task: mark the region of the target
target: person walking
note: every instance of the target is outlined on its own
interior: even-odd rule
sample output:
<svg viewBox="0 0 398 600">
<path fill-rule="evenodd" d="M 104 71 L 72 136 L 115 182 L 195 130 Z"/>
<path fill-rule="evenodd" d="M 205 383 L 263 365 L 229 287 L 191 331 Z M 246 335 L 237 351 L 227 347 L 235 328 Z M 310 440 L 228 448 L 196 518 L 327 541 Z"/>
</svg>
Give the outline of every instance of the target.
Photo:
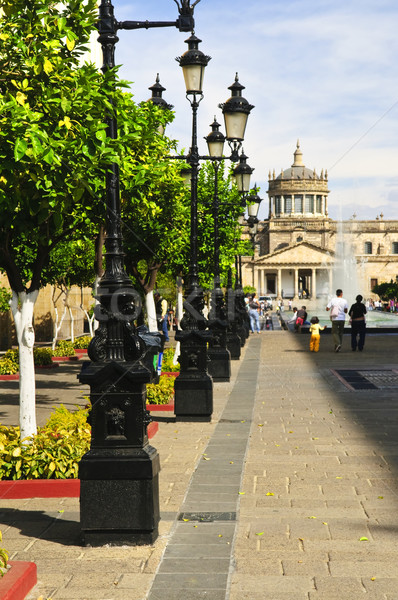
<svg viewBox="0 0 398 600">
<path fill-rule="evenodd" d="M 363 298 L 360 294 L 356 296 L 356 303 L 352 304 L 349 310 L 349 315 L 351 319 L 351 345 L 352 351 L 356 351 L 358 346 L 358 351 L 362 351 L 364 346 L 366 330 L 366 326 L 365 315 L 367 312 L 366 306 L 362 302 Z"/>
<path fill-rule="evenodd" d="M 260 305 L 255 298 L 256 294 L 253 294 L 249 302 L 249 307 L 250 327 L 252 332 L 257 331 L 257 333 L 260 333 L 260 328 L 259 313 Z"/>
<path fill-rule="evenodd" d="M 309 330 L 311 334 L 310 343 L 310 351 L 318 352 L 320 343 L 320 331 L 326 329 L 326 325 L 322 327 L 319 323 L 319 317 L 313 316 L 310 321 L 311 324 Z"/>
<path fill-rule="evenodd" d="M 346 315 L 348 311 L 348 306 L 347 302 L 343 297 L 343 291 L 340 289 L 336 289 L 336 297 L 331 300 L 326 307 L 326 311 L 330 311 L 330 318 L 332 322 L 332 332 L 334 344 L 334 351 L 338 353 L 341 349 Z"/>
</svg>

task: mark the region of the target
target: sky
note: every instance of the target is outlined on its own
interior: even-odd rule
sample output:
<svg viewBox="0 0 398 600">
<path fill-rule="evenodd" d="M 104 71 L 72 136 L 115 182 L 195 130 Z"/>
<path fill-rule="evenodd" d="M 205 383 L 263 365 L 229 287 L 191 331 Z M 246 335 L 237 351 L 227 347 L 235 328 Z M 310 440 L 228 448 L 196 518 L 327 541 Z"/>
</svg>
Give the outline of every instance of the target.
<svg viewBox="0 0 398 600">
<path fill-rule="evenodd" d="M 296 143 L 299 138 L 305 165 L 319 173 L 327 169 L 329 178 L 329 215 L 336 219 L 374 219 L 382 213 L 385 219 L 398 219 L 398 38 L 396 31 L 398 20 L 398 4 L 395 0 L 218 0 L 200 0 L 195 9 L 195 33 L 202 41 L 199 48 L 212 58 L 205 72 L 204 97 L 199 107 L 198 124 L 199 152 L 207 154 L 205 138 L 215 115 L 223 125 L 223 116 L 217 105 L 231 97 L 228 88 L 234 81 L 236 71 L 245 89 L 243 95 L 255 107 L 249 116 L 243 148 L 253 169 L 252 183 L 260 186 L 259 195 L 265 199 L 259 212 L 262 219 L 268 215 L 268 174 L 275 169 L 276 174 L 292 165 Z M 182 70 L 174 58 L 186 52 L 189 34 L 170 28 L 119 32 L 115 58 L 121 77 L 131 82 L 131 90 L 137 102 L 148 99 L 152 93 L 147 89 L 155 82 L 157 72 L 166 91 L 163 95 L 167 102 L 174 105 L 175 119 L 166 131 L 169 136 L 179 141 L 179 149 L 189 149 L 191 136 L 191 108 L 186 98 Z M 113 0 L 116 20 L 174 21 L 179 14 L 174 0 Z"/>
</svg>

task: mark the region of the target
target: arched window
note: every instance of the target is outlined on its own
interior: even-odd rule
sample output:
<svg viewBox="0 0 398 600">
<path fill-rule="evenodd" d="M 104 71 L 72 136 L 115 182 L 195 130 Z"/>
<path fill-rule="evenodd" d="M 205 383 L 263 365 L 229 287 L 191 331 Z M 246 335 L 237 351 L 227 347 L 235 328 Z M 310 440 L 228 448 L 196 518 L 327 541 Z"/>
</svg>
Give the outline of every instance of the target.
<svg viewBox="0 0 398 600">
<path fill-rule="evenodd" d="M 367 242 L 364 243 L 364 253 L 367 254 L 372 254 L 372 242 L 367 241 Z"/>
</svg>

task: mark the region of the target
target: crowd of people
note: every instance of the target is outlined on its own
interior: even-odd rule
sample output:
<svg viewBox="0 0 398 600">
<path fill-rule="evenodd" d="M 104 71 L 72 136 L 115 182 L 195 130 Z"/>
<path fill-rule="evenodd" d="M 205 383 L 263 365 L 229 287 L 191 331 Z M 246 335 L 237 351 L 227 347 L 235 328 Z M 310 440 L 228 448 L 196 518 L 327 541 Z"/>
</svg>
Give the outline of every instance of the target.
<svg viewBox="0 0 398 600">
<path fill-rule="evenodd" d="M 340 352 L 342 346 L 344 329 L 347 317 L 351 327 L 351 350 L 363 352 L 366 333 L 366 315 L 368 311 L 377 310 L 387 310 L 398 314 L 398 302 L 396 298 L 390 300 L 387 307 L 381 301 L 369 299 L 364 301 L 362 295 L 357 295 L 356 302 L 349 307 L 341 289 L 337 289 L 335 297 L 330 300 L 325 308 L 330 314 L 332 339 L 335 352 Z M 297 307 L 292 305 L 292 300 L 287 300 L 287 310 L 292 313 L 291 317 L 284 320 L 287 324 L 292 326 L 296 333 L 300 333 L 303 327 L 308 327 L 311 335 L 310 342 L 310 351 L 319 352 L 321 330 L 325 330 L 327 326 L 320 325 L 318 316 L 313 316 L 309 322 L 306 306 Z M 258 300 L 256 294 L 252 293 L 245 296 L 246 308 L 249 314 L 251 331 L 259 333 L 263 330 L 272 330 L 273 326 L 271 313 L 272 305 L 266 300 Z M 168 307 L 167 302 L 161 297 L 159 293 L 155 293 L 155 303 L 159 330 L 163 332 L 167 342 L 169 338 L 168 329 L 178 329 L 174 311 Z M 277 300 L 276 313 L 285 313 L 285 300 Z"/>
</svg>

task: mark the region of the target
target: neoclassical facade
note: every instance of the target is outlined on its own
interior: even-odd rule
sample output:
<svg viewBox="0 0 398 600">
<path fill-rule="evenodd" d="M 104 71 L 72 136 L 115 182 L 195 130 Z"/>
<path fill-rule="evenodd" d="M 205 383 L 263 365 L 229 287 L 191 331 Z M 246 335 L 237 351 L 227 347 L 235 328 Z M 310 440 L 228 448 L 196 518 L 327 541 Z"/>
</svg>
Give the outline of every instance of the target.
<svg viewBox="0 0 398 600">
<path fill-rule="evenodd" d="M 271 294 L 279 298 L 298 298 L 304 295 L 312 298 L 327 297 L 338 287 L 349 290 L 353 294 L 360 293 L 366 298 L 374 297 L 371 291 L 375 284 L 398 279 L 398 221 L 384 220 L 382 213 L 374 220 L 358 221 L 355 214 L 349 221 L 338 222 L 328 217 L 328 171 L 321 170 L 319 174 L 305 166 L 299 142 L 297 142 L 293 164 L 275 177 L 275 172 L 269 174 L 269 210 L 268 219 L 260 222 L 256 239 L 254 258 L 244 258 L 243 284 L 254 286 L 259 295 Z"/>
</svg>

